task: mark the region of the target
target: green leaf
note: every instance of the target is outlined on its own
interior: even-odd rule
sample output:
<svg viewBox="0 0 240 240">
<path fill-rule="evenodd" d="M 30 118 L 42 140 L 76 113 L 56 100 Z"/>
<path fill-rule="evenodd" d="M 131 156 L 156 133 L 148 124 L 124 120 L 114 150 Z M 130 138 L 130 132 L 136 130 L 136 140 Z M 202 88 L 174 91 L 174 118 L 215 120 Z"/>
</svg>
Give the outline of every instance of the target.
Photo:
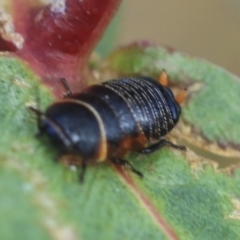
<svg viewBox="0 0 240 240">
<path fill-rule="evenodd" d="M 0 126 L 0 174 L 0 239 L 85 239 L 182 239 L 186 240 L 197 239 L 223 239 L 238 240 L 240 234 L 239 209 L 240 173 L 236 166 L 228 166 L 230 175 L 217 169 L 216 164 L 196 154 L 189 149 L 185 152 L 166 148 L 149 155 L 130 154 L 127 159 L 145 175 L 141 180 L 127 169 L 119 169 L 107 163 L 95 164 L 88 167 L 84 184 L 78 184 L 78 171 L 53 162 L 57 152 L 49 143 L 47 138 L 36 139 L 34 135 L 37 130 L 36 120 L 26 106 L 35 103 L 40 95 L 40 107 L 43 111 L 54 99 L 50 92 L 25 65 L 18 60 L 9 56 L 0 56 L 0 94 L 1 102 L 0 115 L 1 119 Z M 209 151 L 217 152 L 224 155 L 238 156 L 240 131 L 237 122 L 239 118 L 239 96 L 237 92 L 240 86 L 240 79 L 205 61 L 193 58 L 178 52 L 170 52 L 165 49 L 151 46 L 134 45 L 116 51 L 106 60 L 105 69 L 100 69 L 99 74 L 104 75 L 107 68 L 109 76 L 142 74 L 157 77 L 163 68 L 169 74 L 172 84 L 177 90 L 180 85 L 188 87 L 188 97 L 183 108 L 182 120 L 170 136 L 172 140 L 185 141 Z M 229 120 L 231 124 L 227 127 Z"/>
</svg>

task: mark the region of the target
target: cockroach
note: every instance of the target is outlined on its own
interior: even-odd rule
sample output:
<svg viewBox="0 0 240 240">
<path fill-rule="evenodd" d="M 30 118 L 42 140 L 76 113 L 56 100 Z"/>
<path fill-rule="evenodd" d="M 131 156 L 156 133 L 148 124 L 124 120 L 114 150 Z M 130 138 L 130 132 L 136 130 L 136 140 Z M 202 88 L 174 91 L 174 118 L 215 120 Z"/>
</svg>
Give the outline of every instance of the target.
<svg viewBox="0 0 240 240">
<path fill-rule="evenodd" d="M 79 176 L 80 183 L 84 178 L 84 174 L 88 163 L 93 162 L 101 162 L 109 160 L 115 164 L 129 167 L 138 176 L 143 177 L 143 174 L 134 168 L 128 161 L 123 159 L 127 152 L 132 151 L 136 151 L 144 154 L 152 152 L 166 145 L 179 149 L 184 150 L 185 146 L 179 146 L 172 143 L 163 138 L 175 126 L 179 119 L 181 112 L 180 104 L 183 100 L 185 94 L 182 90 L 175 100 L 172 90 L 163 83 L 167 81 L 167 75 L 163 72 L 158 81 L 149 77 L 127 77 L 111 80 L 98 84 L 93 85 L 88 87 L 80 93 L 72 93 L 65 79 L 61 79 L 66 91 L 64 98 L 52 104 L 43 112 L 36 108 L 29 107 L 37 115 L 38 131 L 38 136 L 46 134 L 54 145 L 59 151 L 60 155 L 71 154 L 78 156 L 82 171 Z"/>
</svg>

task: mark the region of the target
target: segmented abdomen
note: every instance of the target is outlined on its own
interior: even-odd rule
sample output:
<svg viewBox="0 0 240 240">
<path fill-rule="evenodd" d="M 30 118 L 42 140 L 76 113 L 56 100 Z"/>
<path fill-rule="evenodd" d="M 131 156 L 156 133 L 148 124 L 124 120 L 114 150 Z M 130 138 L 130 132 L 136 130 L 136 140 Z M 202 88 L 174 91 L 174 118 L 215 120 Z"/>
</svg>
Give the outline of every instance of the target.
<svg viewBox="0 0 240 240">
<path fill-rule="evenodd" d="M 163 94 L 164 88 L 155 80 L 150 78 L 143 77 L 139 78 L 125 78 L 114 80 L 103 83 L 104 86 L 113 90 L 116 94 L 121 95 L 124 99 L 126 104 L 129 108 L 134 119 L 137 124 L 139 131 L 142 131 L 146 137 L 150 142 L 159 138 L 167 133 L 172 129 L 175 124 L 173 120 L 172 113 L 169 107 L 169 104 L 165 98 Z"/>
</svg>

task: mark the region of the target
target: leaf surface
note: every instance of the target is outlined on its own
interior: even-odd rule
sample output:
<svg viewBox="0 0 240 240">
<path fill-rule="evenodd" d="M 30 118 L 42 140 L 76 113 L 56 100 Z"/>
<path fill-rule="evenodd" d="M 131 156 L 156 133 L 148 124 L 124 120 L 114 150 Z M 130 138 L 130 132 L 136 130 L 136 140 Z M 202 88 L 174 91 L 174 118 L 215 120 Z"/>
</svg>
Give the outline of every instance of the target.
<svg viewBox="0 0 240 240">
<path fill-rule="evenodd" d="M 4 218 L 0 224 L 0 239 L 19 239 L 19 235 L 25 239 L 139 239 L 232 239 L 239 239 L 240 229 L 239 214 L 240 173 L 237 167 L 232 166 L 220 171 L 215 163 L 195 154 L 190 148 L 185 152 L 165 148 L 149 155 L 131 154 L 127 157 L 136 168 L 143 172 L 144 178 L 140 179 L 126 169 L 120 169 L 106 163 L 89 165 L 84 184 L 79 184 L 77 180 L 78 172 L 53 162 L 57 153 L 49 143 L 47 138 L 35 139 L 34 134 L 37 130 L 35 119 L 26 106 L 35 102 L 39 93 L 40 105 L 43 110 L 53 101 L 53 97 L 48 89 L 40 84 L 36 76 L 19 60 L 6 55 L 0 57 L 0 98 L 1 102 L 0 115 L 1 119 L 0 128 L 0 173 L 0 215 Z M 188 87 L 188 98 L 182 108 L 183 112 L 181 121 L 169 137 L 174 141 L 183 141 L 220 155 L 239 157 L 238 151 L 240 132 L 237 122 L 240 112 L 238 108 L 240 83 L 239 79 L 220 68 L 206 61 L 193 58 L 179 52 L 170 52 L 163 48 L 151 46 L 135 45 L 115 51 L 107 60 L 104 68 L 98 70 L 101 75 L 106 74 L 106 68 L 109 76 L 137 75 L 141 74 L 156 77 L 163 68 L 170 76 L 171 84 L 176 90 L 180 87 Z"/>
</svg>

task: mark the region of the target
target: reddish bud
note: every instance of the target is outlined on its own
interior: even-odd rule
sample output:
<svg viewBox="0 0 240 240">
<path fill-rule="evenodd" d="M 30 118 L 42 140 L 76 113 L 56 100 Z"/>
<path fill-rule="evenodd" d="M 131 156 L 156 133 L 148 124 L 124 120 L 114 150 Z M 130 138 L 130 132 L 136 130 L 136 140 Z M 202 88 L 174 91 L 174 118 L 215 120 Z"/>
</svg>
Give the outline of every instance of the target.
<svg viewBox="0 0 240 240">
<path fill-rule="evenodd" d="M 37 5 L 29 0 L 13 0 L 14 20 L 15 31 L 21 34 L 24 40 L 22 48 L 18 49 L 5 41 L 2 45 L 7 44 L 7 47 L 12 49 L 21 58 L 27 61 L 32 68 L 45 82 L 53 87 L 56 92 L 59 87 L 59 78 L 66 78 L 70 86 L 80 88 L 87 84 L 83 80 L 84 70 L 89 56 L 94 47 L 103 33 L 119 5 L 121 0 L 106 0 L 102 1 L 96 0 L 53 0 L 51 4 L 47 5 Z"/>
</svg>

